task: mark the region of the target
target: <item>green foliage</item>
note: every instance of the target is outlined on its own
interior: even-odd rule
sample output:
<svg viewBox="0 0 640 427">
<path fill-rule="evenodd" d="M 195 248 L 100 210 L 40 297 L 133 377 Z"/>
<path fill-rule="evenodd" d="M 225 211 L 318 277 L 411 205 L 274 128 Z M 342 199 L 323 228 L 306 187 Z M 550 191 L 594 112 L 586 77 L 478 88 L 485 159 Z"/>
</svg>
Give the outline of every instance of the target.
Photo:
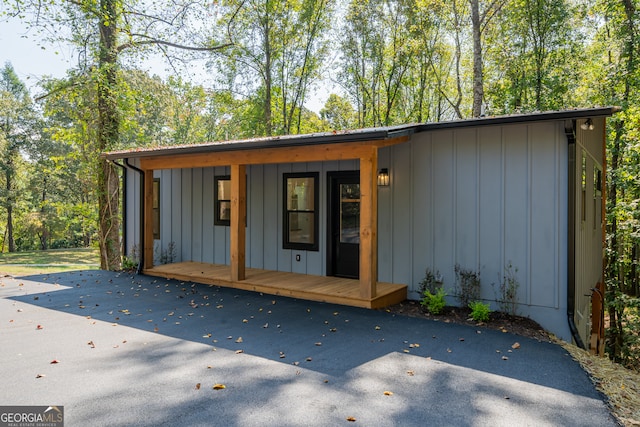
<svg viewBox="0 0 640 427">
<path fill-rule="evenodd" d="M 460 300 L 461 304 L 464 306 L 468 306 L 472 301 L 476 301 L 480 299 L 481 284 L 480 279 L 480 273 L 469 269 L 465 269 L 456 264 L 455 268 L 456 282 L 456 295 Z"/>
<path fill-rule="evenodd" d="M 248 138 L 259 136 L 468 118 L 474 99 L 472 28 L 469 6 L 478 2 L 415 0 L 399 2 L 351 1 L 342 6 L 334 0 L 306 0 L 191 2 L 183 8 L 161 2 L 147 2 L 141 15 L 138 2 L 80 0 L 71 2 L 23 0 L 15 2 L 4 1 L 1 14 L 19 16 L 37 35 L 41 43 L 70 41 L 80 54 L 78 65 L 63 78 L 42 81 L 41 110 L 34 108 L 26 88 L 8 64 L 2 71 L 0 88 L 0 241 L 2 251 L 92 244 L 97 240 L 98 199 L 108 192 L 100 188 L 98 154 L 107 149 Z M 633 298 L 640 296 L 640 159 L 640 37 L 640 17 L 631 2 L 583 2 L 517 0 L 492 2 L 484 12 L 481 36 L 484 97 L 489 115 L 619 104 L 624 110 L 607 121 L 607 271 L 610 351 L 614 359 L 626 359 L 637 347 L 625 344 L 632 331 Z M 138 60 L 154 50 L 172 59 L 178 52 L 150 42 L 166 35 L 174 45 L 228 46 L 208 62 L 217 84 L 215 90 L 173 76 L 166 81 L 136 69 Z M 480 275 L 456 267 L 456 293 L 464 305 L 479 298 Z M 499 289 L 501 309 L 515 314 L 518 287 L 517 270 L 507 266 Z M 304 107 L 317 84 L 322 78 L 337 83 L 336 95 L 328 96 L 320 117 Z M 219 22 L 203 21 L 202 16 L 219 17 Z M 103 46 L 109 39 L 115 46 Z"/>
<path fill-rule="evenodd" d="M 328 125 L 331 130 L 344 130 L 356 128 L 356 118 L 354 109 L 351 103 L 345 98 L 333 93 L 331 93 L 324 106 L 320 111 L 320 116 Z"/>
<path fill-rule="evenodd" d="M 489 321 L 489 316 L 491 312 L 489 303 L 483 303 L 480 301 L 473 301 L 468 304 L 468 306 L 471 310 L 471 316 L 475 322 L 485 322 Z"/>
<path fill-rule="evenodd" d="M 132 247 L 129 255 L 123 257 L 122 268 L 125 271 L 134 271 L 138 268 L 140 260 L 140 246 L 136 244 Z"/>
<path fill-rule="evenodd" d="M 640 298 L 630 296 L 616 289 L 616 284 L 610 282 L 606 284 L 608 288 L 606 306 L 609 312 L 610 318 L 610 325 L 606 332 L 607 338 L 607 351 L 612 358 L 616 361 L 631 369 L 637 370 L 640 369 Z"/>
<path fill-rule="evenodd" d="M 440 314 L 446 305 L 446 293 L 443 288 L 439 288 L 435 293 L 431 293 L 428 289 L 423 292 L 423 297 L 420 303 L 424 307 L 431 313 L 435 315 Z"/>
<path fill-rule="evenodd" d="M 250 6 L 244 7 L 244 1 L 234 0 L 223 5 L 218 29 L 221 34 L 232 32 L 235 42 L 215 59 L 221 83 L 237 96 L 241 102 L 247 101 L 252 105 L 241 112 L 251 121 L 250 127 L 254 135 L 271 135 L 300 133 L 305 102 L 312 86 L 319 78 L 329 47 L 329 34 L 332 24 L 334 1 L 299 0 L 277 0 L 266 2 L 252 2 Z"/>
</svg>

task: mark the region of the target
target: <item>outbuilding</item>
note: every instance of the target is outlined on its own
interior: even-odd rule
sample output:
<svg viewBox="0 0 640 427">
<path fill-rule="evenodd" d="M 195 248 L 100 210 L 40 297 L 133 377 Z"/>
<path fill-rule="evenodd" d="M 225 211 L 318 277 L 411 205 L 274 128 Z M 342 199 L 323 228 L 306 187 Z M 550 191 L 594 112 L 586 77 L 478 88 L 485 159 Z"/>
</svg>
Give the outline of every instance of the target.
<svg viewBox="0 0 640 427">
<path fill-rule="evenodd" d="M 439 275 L 452 303 L 456 302 L 456 269 L 474 272 L 481 278 L 481 299 L 499 308 L 499 286 L 507 275 L 517 282 L 516 313 L 531 318 L 556 335 L 586 347 L 601 348 L 601 309 L 592 310 L 592 305 L 601 307 L 605 222 L 604 196 L 606 119 L 618 110 L 613 107 L 525 114 L 306 135 L 295 135 L 112 152 L 104 156 L 124 167 L 124 242 L 127 253 L 139 252 L 144 274 L 376 309 L 420 296 L 418 290 L 427 270 Z"/>
</svg>

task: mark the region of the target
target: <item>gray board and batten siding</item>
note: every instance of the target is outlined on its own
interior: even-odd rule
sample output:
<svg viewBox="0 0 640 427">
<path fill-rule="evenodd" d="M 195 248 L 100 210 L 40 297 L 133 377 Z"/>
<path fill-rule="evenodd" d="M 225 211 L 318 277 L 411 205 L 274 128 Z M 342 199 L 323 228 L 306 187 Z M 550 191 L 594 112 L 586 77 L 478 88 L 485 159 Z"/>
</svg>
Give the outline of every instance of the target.
<svg viewBox="0 0 640 427">
<path fill-rule="evenodd" d="M 379 149 L 378 167 L 389 169 L 390 186 L 378 188 L 378 281 L 408 284 L 409 299 L 419 299 L 418 288 L 427 268 L 441 274 L 448 294 L 455 294 L 455 265 L 481 273 L 481 297 L 497 310 L 498 287 L 509 264 L 519 281 L 517 314 L 530 317 L 561 338 L 571 340 L 571 334 L 567 320 L 568 241 L 570 224 L 574 224 L 576 232 L 575 254 L 575 318 L 581 337 L 589 335 L 589 294 L 602 275 L 602 227 L 601 196 L 593 189 L 594 169 L 603 170 L 603 140 L 606 111 L 595 110 L 593 131 L 581 129 L 579 125 L 590 114 L 566 113 L 509 119 L 487 124 L 481 120 L 437 125 L 417 125 L 407 142 Z M 325 276 L 327 270 L 327 172 L 358 170 L 359 160 L 304 163 L 247 165 L 247 199 L 246 266 L 254 268 Z M 161 213 L 160 239 L 155 241 L 154 264 L 158 264 L 161 251 L 167 249 L 170 242 L 175 246 L 175 261 L 196 261 L 229 265 L 229 227 L 214 225 L 214 176 L 230 175 L 230 167 L 154 170 L 154 176 L 160 179 L 160 199 Z M 319 251 L 283 250 L 283 174 L 293 172 L 319 172 Z M 577 181 L 575 221 L 569 221 L 569 165 L 570 153 L 566 126 L 573 121 L 577 163 L 573 176 Z M 126 217 L 139 219 L 140 177 L 129 169 Z M 139 221 L 133 220 L 127 230 L 129 246 L 139 243 Z M 584 173 L 587 177 L 585 191 L 581 191 Z M 129 162 L 135 165 L 139 162 L 133 155 Z"/>
</svg>

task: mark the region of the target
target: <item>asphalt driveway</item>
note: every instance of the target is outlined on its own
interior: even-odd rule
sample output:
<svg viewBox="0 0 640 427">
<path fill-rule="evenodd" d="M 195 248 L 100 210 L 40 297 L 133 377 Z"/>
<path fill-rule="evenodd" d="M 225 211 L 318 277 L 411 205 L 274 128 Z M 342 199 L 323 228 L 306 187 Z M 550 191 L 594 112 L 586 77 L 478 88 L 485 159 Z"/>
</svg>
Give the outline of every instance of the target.
<svg viewBox="0 0 640 427">
<path fill-rule="evenodd" d="M 0 279 L 0 405 L 64 405 L 65 426 L 337 426 L 342 425 L 387 426 L 564 425 L 617 426 L 584 370 L 559 346 L 501 332 L 394 315 L 387 313 L 147 277 L 98 271 L 83 271 L 50 275 Z"/>
</svg>

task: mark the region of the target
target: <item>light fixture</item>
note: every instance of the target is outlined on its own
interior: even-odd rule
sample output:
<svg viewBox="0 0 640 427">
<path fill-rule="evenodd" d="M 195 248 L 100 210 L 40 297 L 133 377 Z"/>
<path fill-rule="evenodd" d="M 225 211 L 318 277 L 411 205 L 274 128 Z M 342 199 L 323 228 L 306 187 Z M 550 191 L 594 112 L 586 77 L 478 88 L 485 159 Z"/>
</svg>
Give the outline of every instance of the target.
<svg viewBox="0 0 640 427">
<path fill-rule="evenodd" d="M 593 130 L 595 127 L 591 118 L 589 118 L 584 122 L 580 125 L 580 126 L 582 130 Z"/>
<path fill-rule="evenodd" d="M 379 170 L 377 180 L 378 186 L 389 186 L 389 181 L 390 181 L 388 169 L 384 168 Z"/>
</svg>

